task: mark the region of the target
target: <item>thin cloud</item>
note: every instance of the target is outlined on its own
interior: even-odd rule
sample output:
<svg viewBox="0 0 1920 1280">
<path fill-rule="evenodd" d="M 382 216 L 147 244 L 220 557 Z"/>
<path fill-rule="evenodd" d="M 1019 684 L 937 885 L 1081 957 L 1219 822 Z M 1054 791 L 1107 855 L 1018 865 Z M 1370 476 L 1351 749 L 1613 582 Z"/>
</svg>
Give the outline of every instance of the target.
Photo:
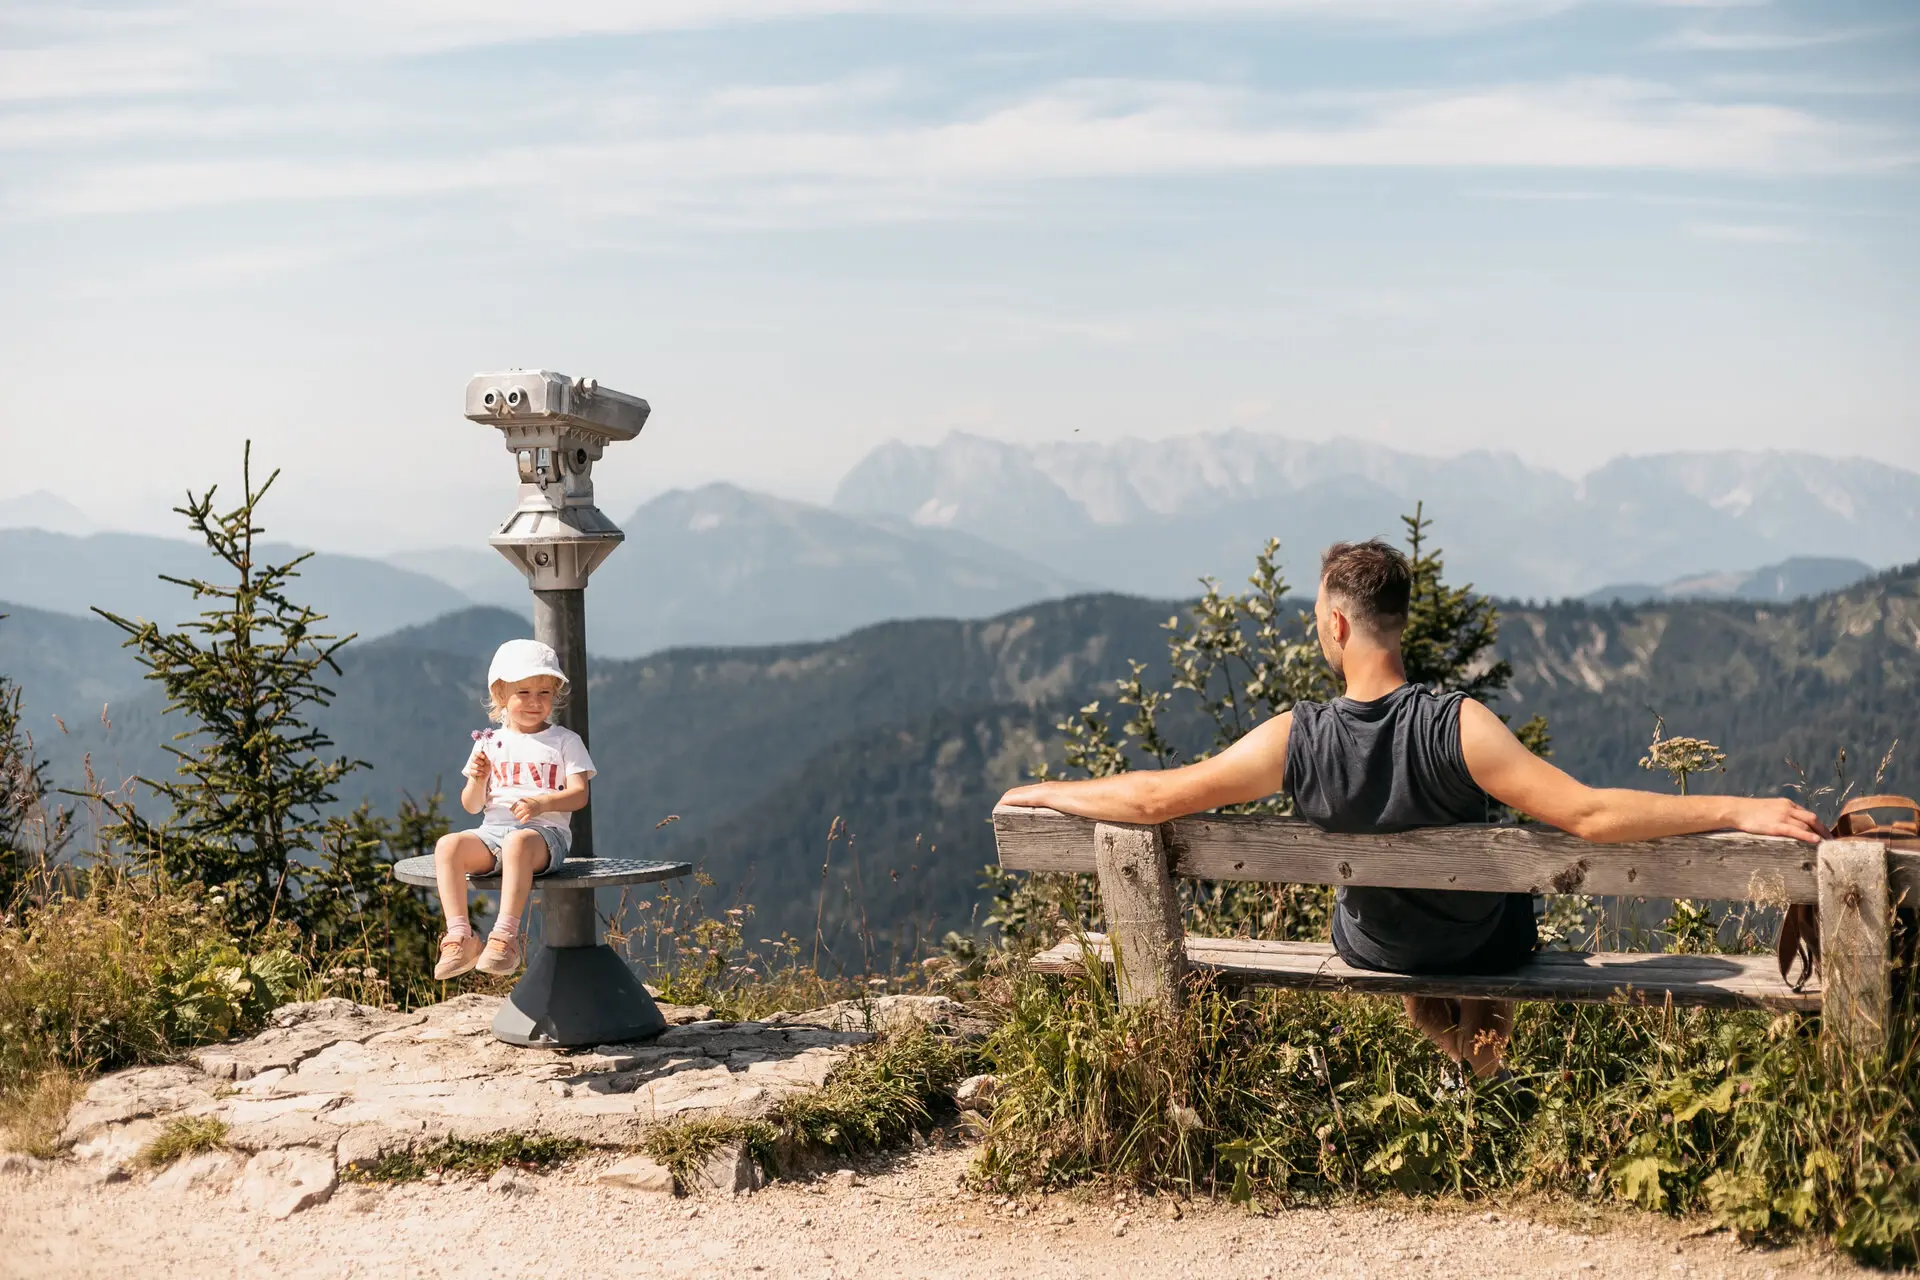
<svg viewBox="0 0 1920 1280">
<path fill-rule="evenodd" d="M 576 213 L 608 215 L 708 210 L 767 201 L 860 217 L 864 207 L 938 215 L 965 211 L 969 200 L 999 187 L 1067 179 L 1108 179 L 1319 168 L 1683 171 L 1697 173 L 1806 173 L 1871 171 L 1909 162 L 1879 137 L 1790 108 L 1701 102 L 1640 82 L 1582 80 L 1442 93 L 1360 96 L 1337 111 L 1318 98 L 1306 107 L 1287 97 L 1187 82 L 1079 81 L 1045 87 L 1003 105 L 934 120 L 806 118 L 775 96 L 756 114 L 753 94 L 724 89 L 725 111 L 699 100 L 613 101 L 606 109 L 616 121 L 650 120 L 650 128 L 603 128 L 583 119 L 572 139 L 525 146 L 475 145 L 465 152 L 438 138 L 419 155 L 181 159 L 54 166 L 13 193 L 15 212 L 121 214 L 233 205 L 406 199 L 476 191 L 511 200 L 502 172 L 593 172 L 597 177 L 573 198 Z"/>
<path fill-rule="evenodd" d="M 1780 225 L 1749 223 L 1696 223 L 1686 227 L 1687 235 L 1696 239 L 1751 245 L 1784 245 L 1806 243 L 1812 238 L 1794 228 Z"/>
<path fill-rule="evenodd" d="M 1785 52 L 1834 45 L 1853 43 L 1886 35 L 1893 29 L 1881 26 L 1840 28 L 1814 31 L 1756 30 L 1728 30 L 1710 27 L 1687 27 L 1661 40 L 1658 47 L 1683 51 L 1745 53 Z"/>
</svg>

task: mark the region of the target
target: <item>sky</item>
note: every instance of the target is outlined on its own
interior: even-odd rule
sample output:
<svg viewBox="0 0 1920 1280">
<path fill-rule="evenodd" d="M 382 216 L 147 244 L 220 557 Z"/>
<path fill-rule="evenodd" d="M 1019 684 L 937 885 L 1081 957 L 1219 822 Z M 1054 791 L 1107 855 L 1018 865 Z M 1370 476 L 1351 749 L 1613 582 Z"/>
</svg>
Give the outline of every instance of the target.
<svg viewBox="0 0 1920 1280">
<path fill-rule="evenodd" d="M 1350 437 L 1433 454 L 1492 447 L 1576 475 L 1616 455 L 1682 449 L 1795 448 L 1920 466 L 1920 11 L 1901 0 L 1021 0 L 348 0 L 147 5 L 0 0 L 0 497 L 50 489 L 110 527 L 183 533 L 170 510 L 186 487 L 237 483 L 242 441 L 284 474 L 266 522 L 286 539 L 360 553 L 480 543 L 513 502 L 510 462 L 496 434 L 459 416 L 465 380 L 483 369 L 549 367 L 650 399 L 652 422 L 596 468 L 601 505 L 618 519 L 661 490 L 719 479 L 816 502 L 873 446 L 966 430 L 1013 440 L 1106 439 L 1246 428 L 1311 439 Z"/>
</svg>

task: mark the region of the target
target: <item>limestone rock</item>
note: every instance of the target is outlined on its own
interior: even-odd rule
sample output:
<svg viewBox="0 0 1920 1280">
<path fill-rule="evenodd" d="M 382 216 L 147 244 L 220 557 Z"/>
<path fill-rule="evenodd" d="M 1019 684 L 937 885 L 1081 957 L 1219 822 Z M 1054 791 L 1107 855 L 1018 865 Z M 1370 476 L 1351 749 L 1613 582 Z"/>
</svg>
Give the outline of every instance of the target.
<svg viewBox="0 0 1920 1280">
<path fill-rule="evenodd" d="M 492 1176 L 485 1186 L 489 1193 L 508 1195 L 519 1195 L 532 1193 L 533 1188 L 524 1177 L 511 1168 L 503 1165 Z"/>
<path fill-rule="evenodd" d="M 337 1184 L 337 1174 L 332 1157 L 310 1148 L 288 1148 L 257 1153 L 242 1173 L 234 1194 L 245 1208 L 280 1221 L 327 1200 Z"/>
<path fill-rule="evenodd" d="M 156 1191 L 179 1192 L 194 1188 L 218 1191 L 230 1185 L 241 1168 L 239 1160 L 231 1153 L 224 1151 L 206 1151 L 183 1157 L 154 1178 L 152 1185 Z"/>
<path fill-rule="evenodd" d="M 88 1139 L 75 1145 L 72 1153 L 86 1168 L 89 1177 L 95 1181 L 108 1182 L 124 1180 L 135 1167 L 139 1152 L 161 1132 L 161 1124 L 153 1119 L 139 1119 L 126 1124 L 107 1126 L 99 1129 Z"/>
<path fill-rule="evenodd" d="M 990 1028 L 985 1021 L 971 1016 L 963 1005 L 947 997 L 900 994 L 840 1002 L 811 1011 L 777 1014 L 767 1020 L 774 1026 L 812 1026 L 835 1031 L 860 1031 L 883 1034 L 899 1031 L 915 1024 L 939 1028 L 971 1038 L 984 1035 Z"/>
<path fill-rule="evenodd" d="M 21 1153 L 0 1153 L 0 1176 L 29 1176 L 39 1173 L 43 1166 L 41 1161 Z"/>
<path fill-rule="evenodd" d="M 760 1186 L 760 1173 L 745 1141 L 734 1141 L 722 1145 L 713 1151 L 691 1178 L 694 1189 L 722 1194 L 750 1193 Z"/>
<path fill-rule="evenodd" d="M 633 1155 L 623 1159 L 599 1175 L 597 1181 L 601 1183 L 636 1190 L 672 1195 L 675 1191 L 675 1182 L 670 1169 L 645 1155 Z"/>
<path fill-rule="evenodd" d="M 983 1074 L 969 1077 L 961 1082 L 953 1094 L 956 1104 L 963 1110 L 970 1109 L 984 1112 L 991 1109 L 997 1092 L 998 1080 L 996 1076 Z"/>
</svg>

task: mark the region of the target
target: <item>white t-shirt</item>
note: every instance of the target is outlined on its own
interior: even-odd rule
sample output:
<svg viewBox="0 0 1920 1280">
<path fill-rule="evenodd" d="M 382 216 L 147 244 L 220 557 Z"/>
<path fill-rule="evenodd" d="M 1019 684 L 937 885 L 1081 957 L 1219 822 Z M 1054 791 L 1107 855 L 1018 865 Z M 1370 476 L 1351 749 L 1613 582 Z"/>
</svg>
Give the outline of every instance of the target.
<svg viewBox="0 0 1920 1280">
<path fill-rule="evenodd" d="M 466 763 L 470 767 L 476 754 L 484 751 L 493 767 L 482 822 L 486 825 L 518 825 L 511 806 L 520 799 L 563 790 L 569 777 L 580 773 L 590 778 L 597 772 L 580 736 L 566 727 L 551 725 L 537 733 L 525 734 L 509 728 L 497 728 L 475 743 Z M 531 823 L 570 831 L 570 811 L 546 811 L 535 816 Z"/>
</svg>

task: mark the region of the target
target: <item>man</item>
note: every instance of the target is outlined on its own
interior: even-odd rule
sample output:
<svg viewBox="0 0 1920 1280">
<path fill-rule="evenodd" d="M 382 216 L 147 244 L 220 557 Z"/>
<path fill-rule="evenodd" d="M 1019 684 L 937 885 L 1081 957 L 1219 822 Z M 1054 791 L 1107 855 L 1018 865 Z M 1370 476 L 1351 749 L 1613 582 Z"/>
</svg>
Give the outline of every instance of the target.
<svg viewBox="0 0 1920 1280">
<path fill-rule="evenodd" d="M 1288 792 L 1299 815 L 1332 832 L 1379 833 L 1486 820 L 1493 800 L 1591 842 L 1625 842 L 1727 828 L 1816 842 L 1825 834 L 1815 814 L 1785 799 L 1691 796 L 1587 787 L 1526 749 L 1491 710 L 1461 694 L 1440 695 L 1407 682 L 1400 646 L 1410 599 L 1411 567 L 1397 548 L 1374 541 L 1336 544 L 1324 554 L 1315 611 L 1319 642 L 1331 668 L 1344 682 L 1345 696 L 1323 704 L 1305 702 L 1255 728 L 1231 748 L 1207 760 L 1177 769 L 1136 771 L 1099 779 L 1045 782 L 1013 789 L 1001 803 L 1054 809 L 1098 820 L 1149 824 Z M 1518 967 L 1537 945 L 1530 895 L 1342 886 L 1337 895 L 1331 940 L 1344 961 L 1358 968 L 1409 973 L 1496 973 Z M 1509 1001 L 1405 997 L 1410 1020 L 1451 1058 L 1484 1077 L 1496 1073 L 1513 1014 Z"/>
</svg>

